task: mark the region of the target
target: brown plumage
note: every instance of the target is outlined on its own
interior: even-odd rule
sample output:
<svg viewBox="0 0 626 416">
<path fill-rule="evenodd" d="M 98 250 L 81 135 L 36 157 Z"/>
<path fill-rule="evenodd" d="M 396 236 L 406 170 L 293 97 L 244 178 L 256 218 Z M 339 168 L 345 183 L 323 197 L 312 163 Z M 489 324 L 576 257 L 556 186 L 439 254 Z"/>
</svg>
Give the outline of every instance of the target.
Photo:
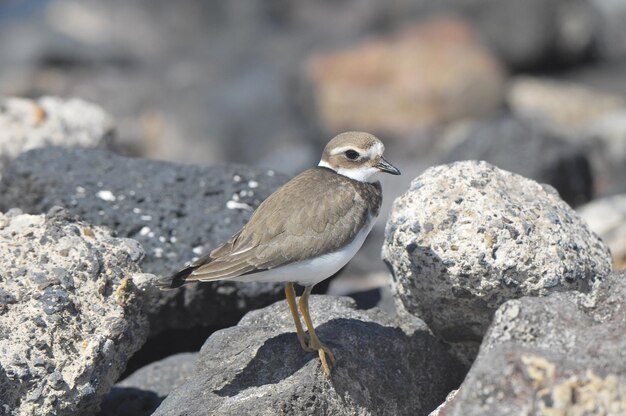
<svg viewBox="0 0 626 416">
<path fill-rule="evenodd" d="M 271 195 L 256 210 L 248 223 L 227 242 L 182 271 L 185 279 L 179 283 L 216 280 L 249 274 L 316 257 L 325 253 L 338 250 L 351 242 L 368 219 L 377 216 L 382 202 L 380 182 L 372 183 L 360 182 L 338 174 L 327 168 L 317 167 L 301 173 Z M 164 278 L 162 283 L 166 286 L 176 286 L 176 274 L 171 282 Z"/>
</svg>

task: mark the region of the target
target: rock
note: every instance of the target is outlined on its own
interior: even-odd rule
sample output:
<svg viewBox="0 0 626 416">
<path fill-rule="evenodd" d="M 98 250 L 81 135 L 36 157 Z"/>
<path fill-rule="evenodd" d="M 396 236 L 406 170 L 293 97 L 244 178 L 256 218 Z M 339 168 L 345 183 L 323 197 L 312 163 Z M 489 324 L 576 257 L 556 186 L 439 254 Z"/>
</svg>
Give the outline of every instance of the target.
<svg viewBox="0 0 626 416">
<path fill-rule="evenodd" d="M 624 166 L 626 162 L 626 96 L 614 88 L 616 83 L 610 83 L 610 89 L 588 86 L 581 82 L 523 77 L 518 77 L 511 84 L 508 95 L 508 102 L 511 109 L 517 116 L 539 126 L 580 147 L 589 156 L 596 179 L 596 187 L 599 193 L 615 192 L 623 181 L 616 179 L 626 173 Z M 621 192 L 626 190 L 622 185 Z"/>
<path fill-rule="evenodd" d="M 571 134 L 583 129 L 603 116 L 619 110 L 626 110 L 626 97 L 620 94 L 605 92 L 579 84 L 553 79 L 543 79 L 524 76 L 515 78 L 511 81 L 507 95 L 508 104 L 514 114 L 540 124 L 554 131 L 566 134 Z"/>
<path fill-rule="evenodd" d="M 598 13 L 590 3 L 584 0 L 529 0 L 522 2 L 514 0 L 487 0 L 468 2 L 460 7 L 464 15 L 470 19 L 488 45 L 509 68 L 515 71 L 545 69 L 576 64 L 588 58 L 593 49 L 596 32 L 599 22 Z"/>
<path fill-rule="evenodd" d="M 304 352 L 298 343 L 293 324 L 286 302 L 278 302 L 264 309 L 248 313 L 237 326 L 216 332 L 207 341 L 200 352 L 198 367 L 186 383 L 173 391 L 153 415 L 206 415 L 254 414 L 413 415 L 426 414 L 437 406 L 462 377 L 458 363 L 445 352 L 442 346 L 430 333 L 424 323 L 416 319 L 402 321 L 390 318 L 376 308 L 367 311 L 355 310 L 354 303 L 346 298 L 336 298 L 328 296 L 312 296 L 311 307 L 318 334 L 334 352 L 337 361 L 329 380 L 324 376 L 316 354 Z"/>
<path fill-rule="evenodd" d="M 622 194 L 607 197 L 593 201 L 579 208 L 578 213 L 582 219 L 586 221 L 592 231 L 601 237 L 609 248 L 613 257 L 613 265 L 615 269 L 622 269 L 626 268 L 626 195 Z"/>
<path fill-rule="evenodd" d="M 198 353 L 179 353 L 141 368 L 128 377 L 114 385 L 111 391 L 103 400 L 99 416 L 150 416 L 170 392 L 184 383 L 195 369 Z"/>
<path fill-rule="evenodd" d="M 574 139 L 587 147 L 599 183 L 600 192 L 606 195 L 626 192 L 626 183 L 623 179 L 626 175 L 626 108 L 603 116 L 584 128 Z"/>
<path fill-rule="evenodd" d="M 32 213 L 44 212 L 52 206 L 60 205 L 92 224 L 109 226 L 121 237 L 137 239 L 147 252 L 141 266 L 144 271 L 162 276 L 175 272 L 195 257 L 201 256 L 225 241 L 247 221 L 254 208 L 279 185 L 285 181 L 285 177 L 274 172 L 235 165 L 204 167 L 125 158 L 100 150 L 79 150 L 43 149 L 26 153 L 12 163 L 0 183 L 1 208 L 17 207 Z M 221 326 L 234 324 L 248 310 L 264 306 L 283 297 L 282 285 L 276 284 L 218 282 L 184 286 L 178 290 L 160 292 L 159 299 L 148 305 L 152 335 L 166 328 L 189 328 L 195 326 Z M 142 250 L 138 247 L 133 256 L 137 261 L 141 256 Z"/>
<path fill-rule="evenodd" d="M 32 149 L 49 146 L 78 147 L 90 148 L 104 146 L 113 133 L 113 124 L 111 119 L 99 106 L 77 99 L 64 100 L 56 97 L 44 97 L 38 100 L 34 100 L 18 98 L 5 98 L 0 104 L 0 129 L 3 133 L 0 137 L 0 173 L 7 163 L 23 152 Z"/>
<path fill-rule="evenodd" d="M 449 416 L 466 416 L 492 414 L 507 415 L 531 414 L 550 415 L 622 415 L 626 413 L 626 343 L 622 335 L 626 329 L 626 273 L 622 272 L 609 275 L 592 298 L 571 293 L 558 293 L 545 298 L 525 298 L 508 301 L 500 307 L 486 336 L 477 359 L 453 401 L 444 407 L 442 414 Z"/>
<path fill-rule="evenodd" d="M 600 24 L 597 29 L 595 38 L 594 53 L 600 60 L 617 59 L 626 57 L 626 5 L 624 2 L 611 0 L 591 0 L 591 3 L 597 11 L 600 17 Z"/>
<path fill-rule="evenodd" d="M 449 19 L 438 19 L 415 25 L 391 37 L 374 39 L 347 50 L 318 55 L 311 60 L 306 70 L 312 85 L 314 102 L 323 123 L 329 131 L 339 131 L 353 129 L 357 126 L 362 129 L 396 137 L 414 133 L 418 130 L 436 126 L 465 117 L 477 117 L 490 114 L 500 106 L 503 92 L 503 72 L 498 62 L 479 43 L 468 25 L 459 20 Z"/>
<path fill-rule="evenodd" d="M 437 407 L 434 411 L 429 414 L 429 416 L 446 416 L 442 412 L 451 402 L 455 397 L 459 389 L 455 389 L 450 392 L 443 403 Z"/>
<path fill-rule="evenodd" d="M 608 249 L 566 203 L 560 199 L 553 188 L 497 168 L 485 162 L 466 161 L 430 168 L 412 182 L 410 189 L 396 200 L 386 228 L 383 258 L 393 273 L 392 285 L 396 295 L 398 310 L 421 317 L 441 339 L 449 342 L 460 358 L 470 362 L 498 306 L 510 299 L 525 296 L 542 296 L 553 292 L 570 291 L 590 292 L 611 269 L 611 259 Z"/>
<path fill-rule="evenodd" d="M 66 415 L 89 414 L 97 410 L 100 400 L 123 371 L 127 361 L 148 337 L 148 322 L 143 309 L 150 296 L 149 277 L 141 274 L 134 252 L 143 253 L 134 240 L 112 237 L 109 230 L 72 219 L 65 211 L 53 210 L 46 216 L 21 214 L 17 209 L 5 214 L 0 214 L 0 283 L 2 303 L 0 310 L 0 413 L 8 415 Z"/>
<path fill-rule="evenodd" d="M 499 167 L 542 183 L 547 183 L 555 187 L 562 198 L 573 207 L 591 200 L 593 191 L 593 181 L 590 162 L 584 147 L 572 143 L 527 122 L 508 116 L 501 116 L 484 121 L 464 123 L 454 128 L 448 140 L 456 144 L 443 159 L 443 163 L 472 159 L 486 161 Z"/>
</svg>

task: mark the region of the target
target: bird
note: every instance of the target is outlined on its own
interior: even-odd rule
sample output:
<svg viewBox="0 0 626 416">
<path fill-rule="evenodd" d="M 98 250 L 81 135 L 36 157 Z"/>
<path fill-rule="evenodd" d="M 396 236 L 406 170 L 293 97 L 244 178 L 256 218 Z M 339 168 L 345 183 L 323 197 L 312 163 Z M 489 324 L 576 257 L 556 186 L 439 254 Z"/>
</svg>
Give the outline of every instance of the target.
<svg viewBox="0 0 626 416">
<path fill-rule="evenodd" d="M 190 265 L 169 277 L 159 279 L 156 285 L 162 289 L 174 289 L 188 283 L 224 280 L 251 282 L 285 282 L 285 295 L 294 322 L 299 343 L 305 351 L 318 353 L 325 375 L 329 378 L 331 371 L 328 362 L 335 365 L 335 358 L 332 352 L 317 336 L 309 311 L 309 296 L 314 285 L 332 276 L 347 264 L 360 248 L 379 214 L 382 201 L 381 183 L 373 177 L 378 171 L 400 176 L 400 171 L 383 158 L 384 145 L 376 136 L 365 132 L 349 131 L 340 134 L 331 139 L 325 147 L 318 165 L 297 175 L 265 199 L 252 214 L 249 221 L 227 241 Z M 305 287 L 302 294 L 297 301 L 295 283 Z M 304 332 L 297 306 L 309 333 Z"/>
</svg>

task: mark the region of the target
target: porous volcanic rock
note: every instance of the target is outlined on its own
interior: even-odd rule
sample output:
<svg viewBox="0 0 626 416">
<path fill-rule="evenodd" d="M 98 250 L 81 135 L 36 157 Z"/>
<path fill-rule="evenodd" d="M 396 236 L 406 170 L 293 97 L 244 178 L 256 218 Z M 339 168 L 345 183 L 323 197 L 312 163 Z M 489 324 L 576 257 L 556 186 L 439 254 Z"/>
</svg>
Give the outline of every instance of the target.
<svg viewBox="0 0 626 416">
<path fill-rule="evenodd" d="M 483 160 L 505 170 L 513 172 L 542 183 L 547 183 L 556 188 L 562 198 L 572 206 L 580 205 L 590 200 L 593 194 L 593 178 L 591 164 L 584 146 L 572 143 L 555 134 L 526 121 L 509 116 L 499 116 L 487 120 L 465 123 L 453 129 L 447 139 L 455 144 L 443 159 L 444 163 L 465 160 Z"/>
<path fill-rule="evenodd" d="M 508 301 L 500 307 L 486 336 L 477 359 L 454 399 L 444 406 L 440 414 L 448 416 L 474 416 L 490 414 L 507 415 L 599 415 L 618 416 L 626 413 L 626 341 L 623 335 L 626 331 L 626 273 L 622 271 L 608 276 L 595 294 L 589 297 L 574 293 L 560 293 L 542 298 L 526 298 Z"/>
<path fill-rule="evenodd" d="M 317 354 L 304 352 L 298 342 L 286 301 L 278 302 L 264 309 L 248 313 L 237 326 L 216 332 L 207 340 L 200 353 L 197 368 L 186 383 L 174 390 L 153 415 L 220 415 L 243 414 L 276 415 L 288 414 L 309 415 L 325 414 L 342 415 L 424 415 L 434 409 L 459 382 L 463 375 L 458 362 L 451 357 L 422 321 L 407 316 L 403 321 L 389 317 L 376 308 L 365 311 L 356 309 L 353 300 L 328 296 L 312 296 L 310 304 L 318 335 L 333 351 L 337 360 L 330 378 L 324 377 Z"/>
<path fill-rule="evenodd" d="M 225 241 L 245 224 L 254 209 L 276 188 L 285 181 L 285 177 L 271 171 L 235 165 L 204 167 L 157 161 L 130 159 L 103 150 L 47 148 L 25 153 L 8 167 L 0 185 L 0 208 L 18 207 L 30 213 L 44 212 L 52 206 L 61 205 L 92 224 L 109 226 L 118 236 L 136 239 L 145 248 L 146 254 L 142 262 L 143 271 L 163 276 L 173 273 L 195 258 L 201 256 Z M 177 290 L 160 292 L 159 298 L 149 305 L 151 334 L 170 328 L 187 328 L 195 326 L 222 326 L 235 324 L 248 310 L 267 305 L 282 297 L 281 285 L 256 283 L 218 282 L 190 285 Z"/>
<path fill-rule="evenodd" d="M 552 292 L 571 291 L 590 292 L 611 270 L 611 257 L 608 249 L 568 205 L 561 199 L 553 188 L 500 169 L 485 162 L 466 161 L 430 168 L 412 182 L 409 190 L 396 200 L 386 228 L 386 238 L 383 248 L 383 257 L 393 273 L 393 285 L 399 310 L 418 316 L 426 322 L 435 334 L 451 344 L 467 362 L 471 361 L 496 309 L 507 300 L 524 296 L 542 296 Z"/>
<path fill-rule="evenodd" d="M 0 415 L 68 415 L 89 414 L 97 410 L 101 397 L 107 392 L 124 369 L 128 359 L 146 340 L 148 333 L 148 321 L 142 307 L 151 293 L 151 276 L 140 273 L 138 263 L 144 252 L 135 240 L 113 237 L 107 229 L 75 220 L 64 211 L 55 209 L 45 216 L 21 214 L 17 209 L 0 216 L 0 344 Z"/>
</svg>

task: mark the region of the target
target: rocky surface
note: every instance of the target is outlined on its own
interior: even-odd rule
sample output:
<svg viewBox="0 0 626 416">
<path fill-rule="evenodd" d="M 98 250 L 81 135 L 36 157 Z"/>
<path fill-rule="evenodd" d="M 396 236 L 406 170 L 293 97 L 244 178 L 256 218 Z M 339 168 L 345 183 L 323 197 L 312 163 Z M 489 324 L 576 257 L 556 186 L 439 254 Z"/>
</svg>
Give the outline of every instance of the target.
<svg viewBox="0 0 626 416">
<path fill-rule="evenodd" d="M 32 213 L 44 212 L 54 205 L 61 205 L 90 223 L 108 226 L 121 237 L 132 238 L 140 242 L 147 252 L 141 264 L 143 271 L 162 276 L 176 271 L 194 258 L 204 254 L 225 241 L 245 223 L 256 206 L 284 181 L 285 177 L 271 171 L 233 165 L 214 167 L 202 167 L 164 162 L 130 159 L 99 150 L 65 150 L 56 148 L 38 150 L 26 153 L 12 163 L 0 183 L 1 209 L 17 207 Z M 246 311 L 263 306 L 283 297 L 282 285 L 226 282 L 190 285 L 178 290 L 161 292 L 158 300 L 149 305 L 151 332 L 155 333 L 168 328 L 187 328 L 198 325 L 207 326 L 221 326 L 234 324 Z"/>
<path fill-rule="evenodd" d="M 423 322 L 414 318 L 401 321 L 389 317 L 376 308 L 366 311 L 355 310 L 353 302 L 348 299 L 314 295 L 311 299 L 311 312 L 320 337 L 333 351 L 337 360 L 330 378 L 324 377 L 317 354 L 303 352 L 298 342 L 286 301 L 278 302 L 264 309 L 248 313 L 237 326 L 216 332 L 207 340 L 200 353 L 197 368 L 186 383 L 173 391 L 156 411 L 154 415 L 204 415 L 257 414 L 412 415 L 429 414 L 462 379 L 458 364 L 445 352 L 441 344 L 432 336 Z"/>
<path fill-rule="evenodd" d="M 491 113 L 500 106 L 503 95 L 504 74 L 498 63 L 478 41 L 470 27 L 460 20 L 442 19 L 415 25 L 390 37 L 374 39 L 347 50 L 320 55 L 311 60 L 308 70 L 313 87 L 315 106 L 324 125 L 331 131 L 342 131 L 357 126 L 361 129 L 399 137 L 461 118 L 482 116 Z"/>
<path fill-rule="evenodd" d="M 101 398 L 107 392 L 124 369 L 128 359 L 144 342 L 148 333 L 148 322 L 142 308 L 151 289 L 150 275 L 141 274 L 138 263 L 144 253 L 136 241 L 112 237 L 108 230 L 70 218 L 65 211 L 54 209 L 45 216 L 20 214 L 16 209 L 0 216 L 0 304 L 0 413 L 8 415 L 65 415 L 88 414 L 97 409 Z"/>
<path fill-rule="evenodd" d="M 195 369 L 198 353 L 179 353 L 150 364 L 138 370 L 128 377 L 114 385 L 111 391 L 103 400 L 99 416 L 150 416 L 170 392 L 186 382 Z"/>
<path fill-rule="evenodd" d="M 5 98 L 0 101 L 0 130 L 2 134 L 0 138 L 0 174 L 5 165 L 24 151 L 49 146 L 78 147 L 88 148 L 104 146 L 113 133 L 113 124 L 111 119 L 99 106 L 77 99 L 66 100 L 54 97 L 44 97 L 37 100 L 32 100 L 21 98 Z"/>
<path fill-rule="evenodd" d="M 580 205 L 590 200 L 593 195 L 593 176 L 586 149 L 580 145 L 574 144 L 529 122 L 510 116 L 501 116 L 482 121 L 464 123 L 451 129 L 446 141 L 456 144 L 448 151 L 442 161 L 446 163 L 462 160 L 483 160 L 505 170 L 513 172 L 542 183 L 547 183 L 556 188 L 562 198 L 572 206 Z"/>
<path fill-rule="evenodd" d="M 608 249 L 566 203 L 560 199 L 554 189 L 482 162 L 468 161 L 433 167 L 414 180 L 406 193 L 396 200 L 387 226 L 383 257 L 393 273 L 393 288 L 397 297 L 398 309 L 422 318 L 436 335 L 449 342 L 462 358 L 471 361 L 496 309 L 507 300 L 524 296 L 542 296 L 552 292 L 571 291 L 589 292 L 611 271 L 611 259 Z"/>
<path fill-rule="evenodd" d="M 531 414 L 536 415 L 622 415 L 626 413 L 626 341 L 622 335 L 626 330 L 626 272 L 608 275 L 596 294 L 590 297 L 569 293 L 558 293 L 545 298 L 525 298 L 509 301 L 500 307 L 486 336 L 477 359 L 453 401 L 446 405 L 440 414 L 451 416 L 466 416 L 492 414 L 507 415 Z"/>
<path fill-rule="evenodd" d="M 622 194 L 603 198 L 591 202 L 581 207 L 578 212 L 582 219 L 586 221 L 593 232 L 600 236 L 610 249 L 613 257 L 614 269 L 626 269 L 626 195 Z"/>
</svg>

